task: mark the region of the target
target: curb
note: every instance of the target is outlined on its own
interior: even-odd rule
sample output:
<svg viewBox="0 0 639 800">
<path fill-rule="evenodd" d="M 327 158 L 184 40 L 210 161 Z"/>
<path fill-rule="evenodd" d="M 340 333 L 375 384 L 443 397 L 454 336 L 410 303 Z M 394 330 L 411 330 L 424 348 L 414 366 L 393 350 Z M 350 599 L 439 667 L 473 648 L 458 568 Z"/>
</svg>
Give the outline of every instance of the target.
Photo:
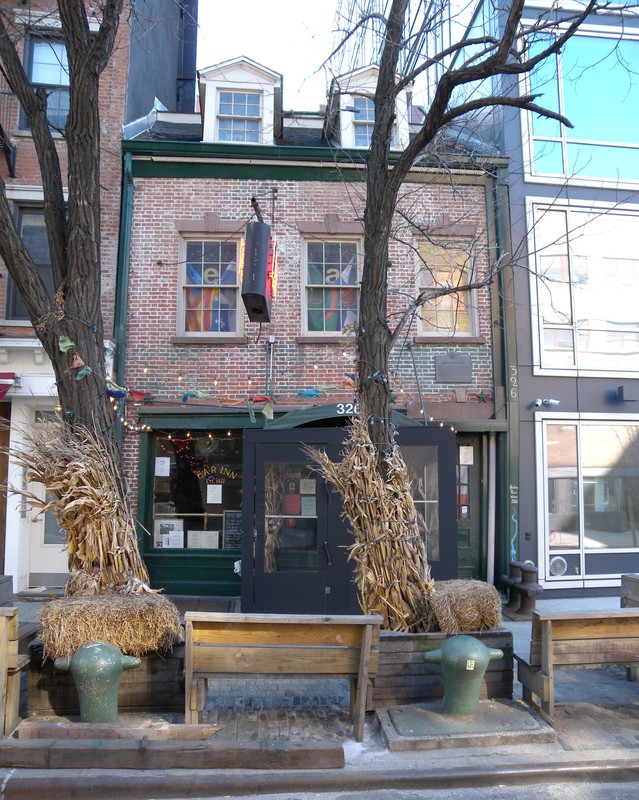
<svg viewBox="0 0 639 800">
<path fill-rule="evenodd" d="M 596 783 L 639 781 L 639 758 L 627 760 L 540 764 L 489 767 L 477 769 L 356 771 L 333 770 L 317 773 L 264 771 L 223 774 L 219 772 L 158 773 L 148 774 L 130 771 L 126 773 L 88 771 L 60 774 L 42 771 L 35 775 L 16 770 L 8 771 L 0 788 L 0 800 L 29 800 L 41 796 L 52 800 L 90 797 L 94 800 L 157 800 L 183 798 L 227 797 L 292 792 L 339 792 L 393 789 L 440 789 L 486 787 L 502 784 L 511 785 L 528 785 L 566 782 L 577 783 L 587 782 Z"/>
</svg>

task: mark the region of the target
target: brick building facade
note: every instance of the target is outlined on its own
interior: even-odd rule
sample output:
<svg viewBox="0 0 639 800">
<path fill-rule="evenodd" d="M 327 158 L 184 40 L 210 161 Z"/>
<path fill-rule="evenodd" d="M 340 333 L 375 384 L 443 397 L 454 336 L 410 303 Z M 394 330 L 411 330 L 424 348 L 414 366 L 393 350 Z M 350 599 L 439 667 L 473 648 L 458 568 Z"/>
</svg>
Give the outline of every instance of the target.
<svg viewBox="0 0 639 800">
<path fill-rule="evenodd" d="M 132 127 L 133 137 L 124 141 L 126 173 L 130 176 L 121 224 L 131 247 L 121 271 L 127 299 L 126 349 L 125 462 L 140 521 L 149 533 L 140 539 L 152 582 L 174 593 L 237 594 L 241 587 L 233 566 L 241 560 L 243 608 L 247 609 L 265 582 L 272 587 L 254 607 L 263 610 L 336 610 L 339 606 L 305 605 L 298 594 L 294 606 L 263 600 L 293 592 L 292 572 L 310 577 L 325 568 L 335 550 L 317 492 L 297 444 L 311 425 L 315 443 L 329 443 L 354 409 L 354 341 L 363 241 L 365 147 L 343 147 L 366 133 L 345 120 L 376 73 L 371 68 L 334 85 L 326 114 L 282 114 L 281 76 L 243 57 L 200 72 L 202 115 L 156 114 L 147 130 Z M 506 467 L 506 429 L 500 278 L 471 293 L 461 292 L 427 303 L 398 337 L 388 371 L 401 444 L 415 444 L 421 455 L 410 456 L 435 575 L 441 560 L 441 577 L 493 577 L 495 551 L 496 474 Z M 392 327 L 421 288 L 459 285 L 492 269 L 498 253 L 494 215 L 494 162 L 455 157 L 455 164 L 417 163 L 402 190 L 390 245 L 388 323 Z M 256 207 L 277 243 L 277 287 L 269 321 L 251 322 L 240 299 L 241 283 L 237 263 Z M 275 510 L 262 496 L 274 462 L 290 469 L 288 509 Z M 274 564 L 263 553 L 270 519 L 283 514 Z M 397 123 L 397 141 L 410 134 L 410 108 Z M 437 448 L 454 455 L 437 466 Z M 284 442 L 288 455 L 270 458 Z M 183 473 L 189 478 L 191 496 L 188 502 Z"/>
</svg>

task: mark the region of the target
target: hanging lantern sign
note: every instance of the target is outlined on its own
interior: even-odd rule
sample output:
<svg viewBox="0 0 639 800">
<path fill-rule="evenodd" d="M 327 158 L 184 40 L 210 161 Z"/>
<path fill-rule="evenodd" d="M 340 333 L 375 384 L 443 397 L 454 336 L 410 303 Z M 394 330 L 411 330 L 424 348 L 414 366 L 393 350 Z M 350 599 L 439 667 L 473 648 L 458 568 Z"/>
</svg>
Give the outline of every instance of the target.
<svg viewBox="0 0 639 800">
<path fill-rule="evenodd" d="M 257 221 L 247 223 L 245 244 L 240 253 L 241 262 L 240 267 L 242 286 L 241 293 L 249 320 L 259 322 L 270 322 L 272 301 L 276 293 L 276 276 L 277 268 L 276 243 L 271 234 L 271 230 L 268 224 Z"/>
</svg>

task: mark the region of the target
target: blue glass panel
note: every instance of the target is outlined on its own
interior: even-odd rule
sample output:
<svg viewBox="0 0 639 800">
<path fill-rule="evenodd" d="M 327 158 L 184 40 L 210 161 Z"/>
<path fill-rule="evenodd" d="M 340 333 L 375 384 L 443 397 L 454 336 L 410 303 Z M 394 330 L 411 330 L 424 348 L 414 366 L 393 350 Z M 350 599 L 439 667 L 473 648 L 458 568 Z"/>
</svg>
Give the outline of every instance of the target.
<svg viewBox="0 0 639 800">
<path fill-rule="evenodd" d="M 639 149 L 596 145 L 569 144 L 567 145 L 568 167 L 570 176 L 583 176 L 630 180 L 639 180 Z"/>
<path fill-rule="evenodd" d="M 563 175 L 564 171 L 562 147 L 560 142 L 540 141 L 534 141 L 534 164 L 533 173 L 556 174 Z"/>
<path fill-rule="evenodd" d="M 635 41 L 578 36 L 567 42 L 562 58 L 564 113 L 575 127 L 567 132 L 568 139 L 596 141 L 612 141 L 624 143 L 639 143 L 639 42 Z"/>
</svg>

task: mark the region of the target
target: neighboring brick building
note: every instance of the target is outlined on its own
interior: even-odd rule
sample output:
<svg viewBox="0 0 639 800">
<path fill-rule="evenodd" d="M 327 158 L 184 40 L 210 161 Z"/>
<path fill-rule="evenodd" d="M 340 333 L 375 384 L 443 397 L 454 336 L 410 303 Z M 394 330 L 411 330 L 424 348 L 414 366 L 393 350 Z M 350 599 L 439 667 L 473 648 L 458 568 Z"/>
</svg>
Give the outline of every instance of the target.
<svg viewBox="0 0 639 800">
<path fill-rule="evenodd" d="M 160 105 L 178 112 L 194 109 L 195 68 L 195 31 L 197 20 L 197 0 L 141 0 L 132 15 L 127 3 L 112 57 L 100 80 L 102 220 L 101 240 L 103 316 L 108 352 L 114 354 L 113 339 L 118 323 L 116 308 L 116 287 L 122 171 L 121 147 L 122 125 Z M 5 387 L 10 387 L 0 406 L 0 415 L 10 422 L 10 430 L 2 432 L 3 444 L 18 444 L 23 429 L 55 408 L 55 383 L 52 369 L 29 322 L 20 299 L 6 270 L 0 265 L 0 337 L 0 363 Z M 30 133 L 9 86 L 0 78 L 0 136 L 4 157 L 0 161 L 0 168 L 7 196 L 15 208 L 16 223 L 37 261 L 46 286 L 52 284 L 44 224 L 42 183 Z M 21 3 L 0 1 L 4 23 L 12 28 L 25 69 L 34 86 L 45 88 L 48 94 L 48 114 L 53 128 L 64 129 L 68 105 L 68 80 L 65 45 L 61 40 L 57 4 L 51 0 L 25 0 Z M 6 510 L 0 507 L 0 561 L 4 566 L 4 573 L 13 575 L 16 591 L 35 585 L 60 585 L 66 576 L 66 556 L 55 520 L 30 514 L 10 497 Z M 20 485 L 22 477 L 8 470 L 6 460 L 0 462 L 0 479 Z M 58 137 L 63 176 L 67 170 L 63 134 Z M 156 68 L 161 53 L 163 70 Z"/>
<path fill-rule="evenodd" d="M 240 588 L 233 562 L 242 559 L 242 602 L 244 610 L 343 610 L 354 606 L 341 544 L 347 543 L 337 501 L 330 504 L 298 443 L 307 436 L 338 454 L 342 426 L 353 412 L 354 336 L 363 242 L 364 170 L 370 131 L 370 91 L 376 80 L 375 68 L 362 69 L 334 83 L 326 112 L 300 115 L 282 111 L 281 75 L 243 57 L 200 71 L 201 115 L 156 114 L 142 124 L 131 124 L 124 147 L 127 182 L 123 207 L 123 238 L 130 239 L 130 253 L 120 266 L 127 307 L 126 370 L 121 382 L 127 386 L 125 456 L 140 520 L 150 533 L 141 539 L 152 582 L 172 593 L 237 594 Z M 399 436 L 410 466 L 418 509 L 429 532 L 429 553 L 436 577 L 492 577 L 495 552 L 497 481 L 506 456 L 501 293 L 496 279 L 490 287 L 437 299 L 423 308 L 399 338 L 392 354 L 389 379 L 394 393 Z M 404 187 L 390 247 L 389 323 L 392 327 L 420 287 L 461 284 L 494 265 L 498 246 L 493 216 L 496 162 L 484 159 L 481 167 L 470 155 L 416 165 Z M 242 301 L 239 269 L 247 227 L 257 211 L 270 226 L 277 250 L 277 288 L 269 321 L 249 321 Z M 408 141 L 412 110 L 407 95 L 398 106 L 395 142 Z"/>
</svg>

